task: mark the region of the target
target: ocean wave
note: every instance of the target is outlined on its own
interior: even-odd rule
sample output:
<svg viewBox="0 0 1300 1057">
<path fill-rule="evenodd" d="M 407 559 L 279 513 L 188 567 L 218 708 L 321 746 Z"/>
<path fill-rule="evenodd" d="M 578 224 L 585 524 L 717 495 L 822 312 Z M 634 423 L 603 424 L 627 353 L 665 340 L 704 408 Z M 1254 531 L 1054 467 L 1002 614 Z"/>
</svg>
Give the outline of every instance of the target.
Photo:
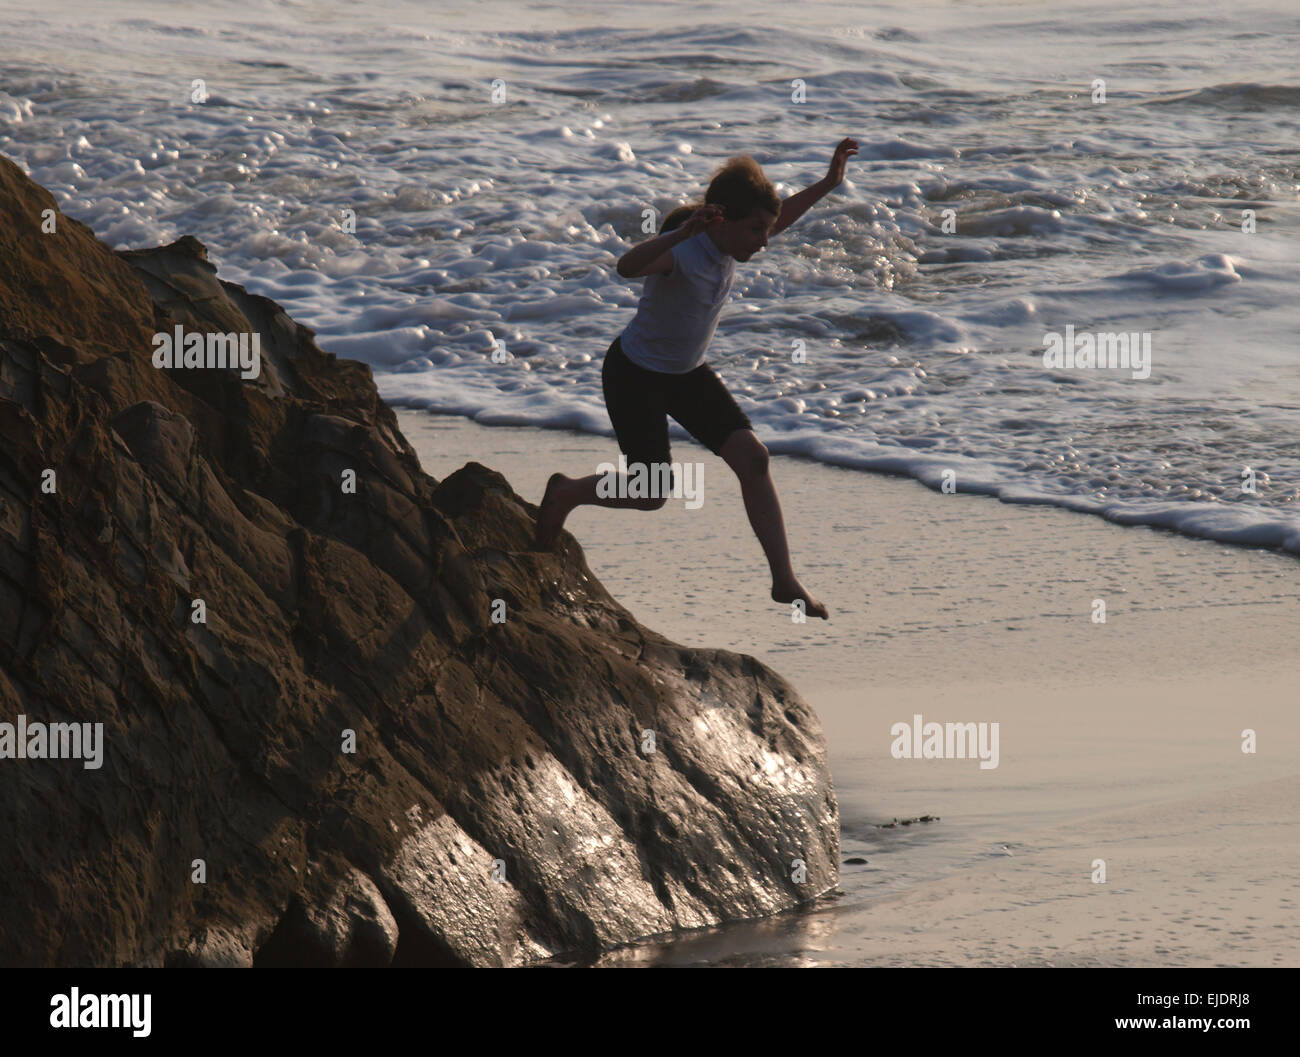
<svg viewBox="0 0 1300 1057">
<path fill-rule="evenodd" d="M 1282 108 L 1293 109 L 1300 105 L 1300 85 L 1249 83 L 1228 83 L 1159 96 L 1146 100 L 1148 105 L 1209 107 L 1228 110 L 1254 110 L 1272 108 Z"/>
</svg>

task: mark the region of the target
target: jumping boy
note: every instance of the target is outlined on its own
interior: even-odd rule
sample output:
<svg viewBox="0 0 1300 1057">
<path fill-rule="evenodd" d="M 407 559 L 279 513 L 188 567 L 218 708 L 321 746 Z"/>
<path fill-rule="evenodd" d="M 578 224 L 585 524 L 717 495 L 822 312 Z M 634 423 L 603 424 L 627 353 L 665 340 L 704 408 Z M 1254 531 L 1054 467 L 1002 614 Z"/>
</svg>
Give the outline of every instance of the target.
<svg viewBox="0 0 1300 1057">
<path fill-rule="evenodd" d="M 769 470 L 769 452 L 753 433 L 752 424 L 704 358 L 733 279 L 736 261 L 745 262 L 842 181 L 847 158 L 857 152 L 857 141 L 847 137 L 837 145 L 826 177 L 783 202 L 751 156 L 735 156 L 712 177 L 702 206 L 681 206 L 668 215 L 659 234 L 622 255 L 616 269 L 623 278 L 646 278 L 635 316 L 607 350 L 601 372 L 607 411 L 629 468 L 640 462 L 649 467 L 670 462 L 668 414 L 737 473 L 749 522 L 767 557 L 772 575 L 772 600 L 787 604 L 801 599 L 807 614 L 827 618 L 827 608 L 804 589 L 792 569 L 780 503 Z M 623 479 L 616 487 L 598 490 L 599 474 L 574 480 L 557 472 L 550 477 L 539 511 L 535 541 L 540 548 L 551 549 L 570 511 L 582 504 L 649 510 L 662 508 L 667 497 L 632 498 Z"/>
</svg>

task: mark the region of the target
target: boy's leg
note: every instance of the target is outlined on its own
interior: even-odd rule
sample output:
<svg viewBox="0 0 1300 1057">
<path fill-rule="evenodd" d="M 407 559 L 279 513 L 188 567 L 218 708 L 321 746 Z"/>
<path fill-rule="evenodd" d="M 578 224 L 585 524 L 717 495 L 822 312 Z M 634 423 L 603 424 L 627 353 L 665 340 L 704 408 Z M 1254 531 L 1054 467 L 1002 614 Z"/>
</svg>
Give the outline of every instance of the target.
<svg viewBox="0 0 1300 1057">
<path fill-rule="evenodd" d="M 828 619 L 826 607 L 803 588 L 792 568 L 781 507 L 768 468 L 768 451 L 753 432 L 752 425 L 711 366 L 703 364 L 684 377 L 671 395 L 667 410 L 677 421 L 710 450 L 722 457 L 737 474 L 750 524 L 768 560 L 773 582 L 771 596 L 776 602 L 787 603 L 802 599 L 806 614 Z"/>
<path fill-rule="evenodd" d="M 622 352 L 617 337 L 607 352 L 602 369 L 602 386 L 610 419 L 630 469 L 641 461 L 649 466 L 670 461 L 667 416 L 662 404 L 662 394 L 655 374 L 631 363 Z M 557 473 L 550 476 L 539 510 L 535 537 L 537 546 L 547 550 L 553 546 L 567 516 L 579 505 L 598 505 L 606 507 L 656 510 L 665 506 L 666 498 L 628 498 L 627 474 L 610 474 L 607 488 L 598 488 L 605 475 L 597 474 L 575 479 Z"/>
<path fill-rule="evenodd" d="M 808 615 L 828 619 L 826 607 L 805 590 L 795 574 L 791 563 L 781 506 L 769 469 L 769 453 L 751 429 L 737 429 L 732 432 L 723 444 L 719 453 L 737 475 L 750 524 L 767 557 L 773 581 L 771 596 L 777 602 L 788 603 L 802 599 Z"/>
<path fill-rule="evenodd" d="M 655 498 L 628 498 L 628 477 L 622 474 L 610 474 L 607 486 L 603 490 L 598 486 L 607 476 L 596 474 L 575 480 L 557 472 L 549 480 L 539 511 L 536 532 L 536 543 L 540 548 L 551 549 L 567 516 L 579 505 L 596 505 L 613 508 L 627 508 L 645 510 L 658 510 L 666 504 L 666 495 Z M 601 496 L 601 490 L 614 493 Z"/>
</svg>

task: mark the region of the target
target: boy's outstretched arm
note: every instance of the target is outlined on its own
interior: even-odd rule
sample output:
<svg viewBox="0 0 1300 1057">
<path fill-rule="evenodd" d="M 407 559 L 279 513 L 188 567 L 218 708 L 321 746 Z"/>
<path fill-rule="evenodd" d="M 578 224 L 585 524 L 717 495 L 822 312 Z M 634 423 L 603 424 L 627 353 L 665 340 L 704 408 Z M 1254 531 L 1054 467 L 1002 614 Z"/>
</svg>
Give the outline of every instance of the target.
<svg viewBox="0 0 1300 1057">
<path fill-rule="evenodd" d="M 783 201 L 781 213 L 772 231 L 773 236 L 787 228 L 803 215 L 813 204 L 842 182 L 848 157 L 857 153 L 858 142 L 846 137 L 836 146 L 827 175 L 816 183 Z"/>
</svg>

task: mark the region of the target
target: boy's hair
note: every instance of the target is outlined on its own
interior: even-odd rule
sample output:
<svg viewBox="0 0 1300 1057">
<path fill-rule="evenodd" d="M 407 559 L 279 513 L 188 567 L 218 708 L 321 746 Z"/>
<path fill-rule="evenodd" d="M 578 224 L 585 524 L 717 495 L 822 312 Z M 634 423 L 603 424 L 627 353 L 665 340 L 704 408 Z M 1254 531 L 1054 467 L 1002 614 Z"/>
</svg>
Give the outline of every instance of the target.
<svg viewBox="0 0 1300 1057">
<path fill-rule="evenodd" d="M 664 219 L 660 231 L 660 235 L 674 230 L 686 221 L 697 209 L 701 207 L 701 203 L 693 203 L 675 207 Z"/>
<path fill-rule="evenodd" d="M 763 173 L 757 162 L 748 155 L 734 156 L 713 175 L 703 202 L 678 206 L 666 216 L 660 233 L 672 231 L 683 223 L 703 204 L 716 204 L 722 207 L 725 219 L 731 221 L 747 218 L 760 209 L 768 211 L 777 216 L 781 213 L 781 200 L 773 185 Z"/>
<path fill-rule="evenodd" d="M 746 219 L 761 208 L 779 216 L 781 211 L 781 200 L 774 187 L 753 158 L 746 154 L 733 157 L 713 175 L 705 199 L 705 203 L 722 205 L 726 221 Z"/>
</svg>

